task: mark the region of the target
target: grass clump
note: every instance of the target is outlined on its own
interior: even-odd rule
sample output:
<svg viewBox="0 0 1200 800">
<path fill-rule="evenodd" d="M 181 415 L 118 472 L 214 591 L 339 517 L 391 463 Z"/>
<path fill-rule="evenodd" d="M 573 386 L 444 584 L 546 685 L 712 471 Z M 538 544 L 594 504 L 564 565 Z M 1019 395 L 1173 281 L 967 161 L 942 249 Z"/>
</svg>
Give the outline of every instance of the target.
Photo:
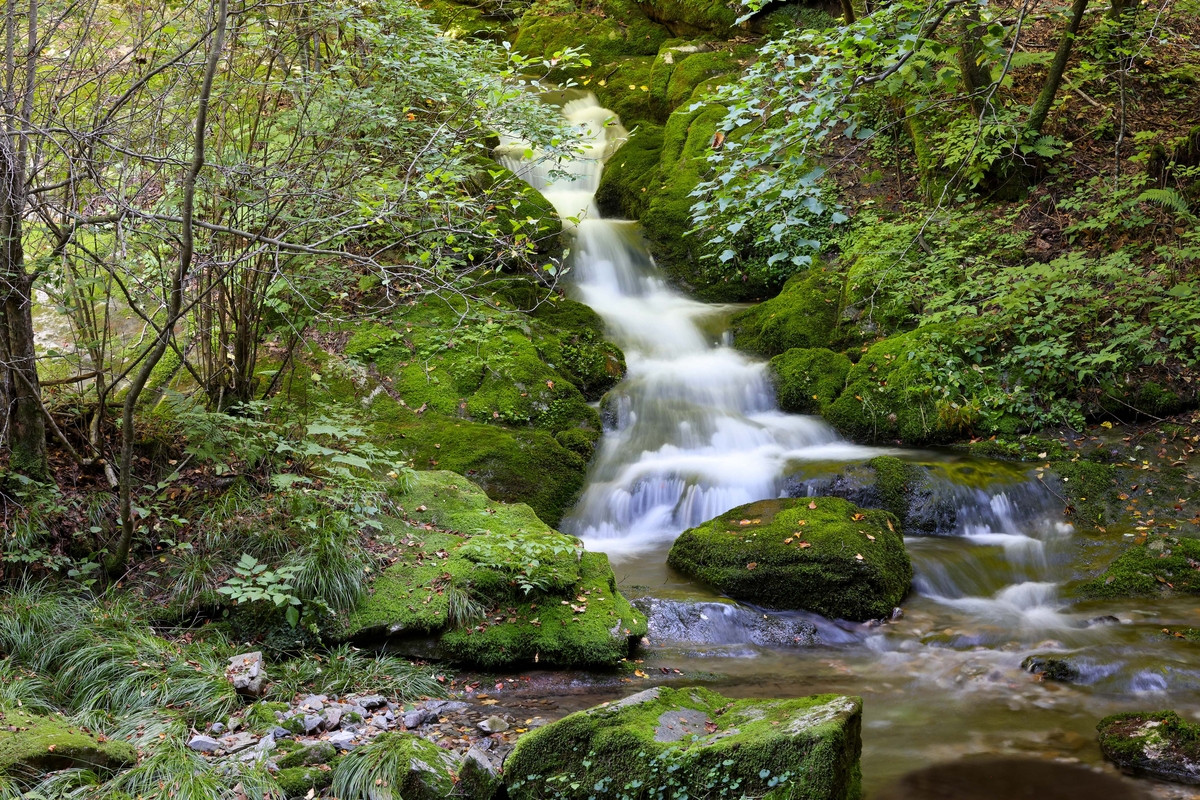
<svg viewBox="0 0 1200 800">
<path fill-rule="evenodd" d="M 332 786 L 334 795 L 342 800 L 442 800 L 452 794 L 454 783 L 452 774 L 455 764 L 453 757 L 435 744 L 412 734 L 389 732 L 377 736 L 366 745 L 343 756 L 333 771 Z"/>
</svg>

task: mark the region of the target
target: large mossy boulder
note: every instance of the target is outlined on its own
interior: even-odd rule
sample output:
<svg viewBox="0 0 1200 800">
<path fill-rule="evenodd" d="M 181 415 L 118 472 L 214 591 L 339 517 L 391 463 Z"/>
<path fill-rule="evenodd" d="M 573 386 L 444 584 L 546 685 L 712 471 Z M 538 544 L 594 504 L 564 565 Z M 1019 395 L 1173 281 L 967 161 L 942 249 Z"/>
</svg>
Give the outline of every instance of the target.
<svg viewBox="0 0 1200 800">
<path fill-rule="evenodd" d="M 703 688 L 672 689 L 656 687 L 618 701 L 570 715 L 522 737 L 505 763 L 506 783 L 511 800 L 538 800 L 549 797 L 579 800 L 636 786 L 640 796 L 753 797 L 774 800 L 856 800 L 860 797 L 861 699 L 854 697 L 823 695 L 786 700 L 733 700 Z"/>
<path fill-rule="evenodd" d="M 913 572 L 896 517 L 883 510 L 864 510 L 838 497 L 764 500 L 742 506 L 681 534 L 671 548 L 667 562 L 677 570 L 703 581 L 730 597 L 772 609 L 809 610 L 827 617 L 860 621 L 888 617 L 908 591 Z"/>
<path fill-rule="evenodd" d="M 409 800 L 443 800 L 454 795 L 457 760 L 449 751 L 414 734 L 386 731 L 363 747 L 352 750 L 342 758 L 333 773 L 332 787 L 335 797 L 373 797 Z"/>
<path fill-rule="evenodd" d="M 123 741 L 105 741 L 61 719 L 29 713 L 20 708 L 0 707 L 0 775 L 20 781 L 32 781 L 51 771 L 73 768 L 89 769 L 100 773 L 111 772 L 136 763 L 137 753 L 133 746 Z"/>
<path fill-rule="evenodd" d="M 950 441 L 963 432 L 959 422 L 939 404 L 940 394 L 922 360 L 929 356 L 925 346 L 929 333 L 925 328 L 885 339 L 871 346 L 848 373 L 844 391 L 824 412 L 824 417 L 848 438 L 865 442 L 898 441 L 912 445 Z"/>
<path fill-rule="evenodd" d="M 639 6 L 649 17 L 665 26 L 676 36 L 688 36 L 709 34 L 723 38 L 731 38 L 738 32 L 737 19 L 741 12 L 723 0 L 640 0 Z"/>
<path fill-rule="evenodd" d="M 1200 594 L 1200 540 L 1162 534 L 1140 535 L 1130 547 L 1113 561 L 1103 573 L 1078 587 L 1078 594 L 1086 597 L 1107 598 L 1134 596 L 1155 596 L 1166 593 Z"/>
<path fill-rule="evenodd" d="M 647 209 L 661 183 L 659 167 L 663 142 L 663 127 L 643 123 L 632 133 L 626 143 L 606 162 L 595 198 L 598 208 L 605 217 L 613 218 L 640 219 Z"/>
<path fill-rule="evenodd" d="M 666 28 L 652 21 L 633 0 L 602 0 L 597 3 L 585 3 L 572 0 L 538 0 L 523 16 L 513 42 L 514 50 L 529 56 L 550 59 L 570 47 L 579 48 L 588 55 L 593 64 L 612 63 L 624 56 L 654 56 L 663 42 L 671 37 Z"/>
<path fill-rule="evenodd" d="M 1200 726 L 1185 721 L 1172 711 L 1122 713 L 1104 718 L 1098 725 L 1100 751 L 1124 771 L 1136 775 L 1187 784 L 1200 784 Z"/>
<path fill-rule="evenodd" d="M 807 414 L 820 414 L 839 396 L 845 387 L 846 379 L 852 365 L 848 357 L 825 348 L 793 348 L 773 358 L 770 363 L 770 371 L 777 393 L 780 408 L 790 413 Z"/>
<path fill-rule="evenodd" d="M 815 268 L 790 278 L 777 296 L 735 315 L 731 320 L 730 326 L 733 333 L 735 346 L 742 350 L 765 357 L 777 356 L 793 348 L 820 348 L 828 346 L 837 322 L 842 280 L 840 276 Z"/>
<path fill-rule="evenodd" d="M 345 636 L 354 638 L 391 637 L 398 650 L 411 644 L 414 652 L 491 667 L 535 662 L 555 666 L 609 665 L 627 657 L 631 644 L 646 633 L 646 619 L 616 590 L 615 578 L 604 553 L 586 552 L 579 541 L 549 528 L 527 505 L 496 503 L 462 475 L 441 471 L 417 473 L 409 490 L 399 498 L 408 521 L 394 524 L 393 535 L 402 539 L 396 562 L 376 578 L 369 592 L 349 616 Z"/>
</svg>

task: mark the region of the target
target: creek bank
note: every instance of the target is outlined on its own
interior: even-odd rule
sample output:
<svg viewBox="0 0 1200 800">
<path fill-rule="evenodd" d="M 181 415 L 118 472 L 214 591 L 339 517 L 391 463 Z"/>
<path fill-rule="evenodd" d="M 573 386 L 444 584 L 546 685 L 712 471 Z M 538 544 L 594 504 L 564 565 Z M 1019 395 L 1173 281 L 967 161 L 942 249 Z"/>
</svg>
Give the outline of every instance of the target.
<svg viewBox="0 0 1200 800">
<path fill-rule="evenodd" d="M 513 800 L 534 800 L 555 789 L 563 799 L 591 797 L 597 786 L 618 788 L 632 784 L 648 787 L 687 786 L 690 795 L 734 785 L 739 793 L 778 800 L 850 800 L 860 795 L 861 699 L 827 694 L 789 700 L 733 700 L 703 688 L 670 689 L 658 687 L 566 717 L 521 738 L 504 767 L 508 793 Z"/>
<path fill-rule="evenodd" d="M 1107 717 L 1098 724 L 1100 748 L 1106 757 L 1131 774 L 1185 784 L 1200 784 L 1200 726 L 1185 721 L 1172 711 L 1122 713 Z"/>
<path fill-rule="evenodd" d="M 770 609 L 811 611 L 830 618 L 860 621 L 890 617 L 909 589 L 913 570 L 895 517 L 886 511 L 862 509 L 840 498 L 768 499 L 736 508 L 709 522 L 683 532 L 674 542 L 667 560 L 671 566 L 710 585 L 725 595 Z"/>
<path fill-rule="evenodd" d="M 445 471 L 417 473 L 402 500 L 406 519 L 393 522 L 399 543 L 390 558 L 393 564 L 378 575 L 366 595 L 346 620 L 342 638 L 366 639 L 387 636 L 393 649 L 424 657 L 471 663 L 491 668 L 515 664 L 536 663 L 557 666 L 612 665 L 629 656 L 631 645 L 646 634 L 646 618 L 616 590 L 613 572 L 604 553 L 586 552 L 579 541 L 549 528 L 527 505 L 496 503 L 462 475 Z"/>
</svg>

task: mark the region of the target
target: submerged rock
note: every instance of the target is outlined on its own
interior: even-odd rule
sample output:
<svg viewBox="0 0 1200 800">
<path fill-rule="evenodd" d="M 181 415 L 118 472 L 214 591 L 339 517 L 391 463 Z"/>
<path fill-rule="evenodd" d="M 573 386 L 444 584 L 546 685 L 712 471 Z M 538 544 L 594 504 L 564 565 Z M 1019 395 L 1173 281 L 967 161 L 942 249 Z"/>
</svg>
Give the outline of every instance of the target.
<svg viewBox="0 0 1200 800">
<path fill-rule="evenodd" d="M 1172 711 L 1124 713 L 1106 717 L 1098 725 L 1100 747 L 1105 756 L 1118 765 L 1122 770 L 1133 774 L 1186 784 L 1200 784 L 1200 726 L 1185 721 Z"/>
<path fill-rule="evenodd" d="M 414 528 L 398 532 L 408 536 L 397 563 L 382 573 L 348 619 L 348 637 L 391 636 L 396 650 L 493 667 L 529 662 L 563 666 L 613 664 L 628 656 L 631 645 L 646 633 L 646 620 L 618 591 L 605 554 L 586 552 L 579 541 L 547 527 L 526 505 L 494 503 L 468 479 L 450 472 L 420 472 L 403 502 Z"/>
<path fill-rule="evenodd" d="M 673 690 L 657 687 L 609 704 L 579 712 L 523 736 L 505 763 L 505 778 L 510 799 L 532 800 L 556 791 L 555 797 L 571 800 L 588 798 L 609 787 L 673 785 L 689 787 L 691 796 L 701 796 L 704 787 L 735 785 L 739 796 L 840 800 L 859 797 L 861 699 L 828 694 L 789 700 L 732 700 L 703 688 Z"/>
<path fill-rule="evenodd" d="M 672 567 L 706 582 L 731 597 L 774 609 L 809 610 L 827 617 L 860 621 L 889 617 L 908 590 L 913 570 L 894 516 L 884 511 L 861 509 L 842 499 L 825 497 L 760 501 L 738 508 L 678 536 L 667 558 Z"/>
<path fill-rule="evenodd" d="M 1094 798 L 1106 800 L 1143 800 L 1146 796 L 1127 781 L 1115 776 L 1106 775 L 1084 766 L 1040 759 L 1008 757 L 970 757 L 922 768 L 906 775 L 874 797 L 878 800 L 956 800 L 960 798 L 975 800 L 1013 800 L 1017 798 L 1036 798 L 1040 800 L 1063 800 L 1081 798 Z"/>
<path fill-rule="evenodd" d="M 633 600 L 633 605 L 646 615 L 648 622 L 648 637 L 656 644 L 693 644 L 704 645 L 755 644 L 774 647 L 791 647 L 812 645 L 818 641 L 816 626 L 809 620 L 775 614 L 767 615 L 733 603 L 723 602 L 681 601 L 647 596 Z"/>
<path fill-rule="evenodd" d="M 21 709 L 0 706 L 0 776 L 28 778 L 50 771 L 73 768 L 89 769 L 103 773 L 112 772 L 135 763 L 138 756 L 133 746 L 123 741 L 103 741 L 60 719 L 32 714 Z"/>
<path fill-rule="evenodd" d="M 1062 657 L 1050 655 L 1033 655 L 1026 658 L 1021 665 L 1023 669 L 1045 680 L 1050 680 L 1062 682 L 1077 682 L 1081 677 L 1081 671 L 1070 660 Z"/>
</svg>

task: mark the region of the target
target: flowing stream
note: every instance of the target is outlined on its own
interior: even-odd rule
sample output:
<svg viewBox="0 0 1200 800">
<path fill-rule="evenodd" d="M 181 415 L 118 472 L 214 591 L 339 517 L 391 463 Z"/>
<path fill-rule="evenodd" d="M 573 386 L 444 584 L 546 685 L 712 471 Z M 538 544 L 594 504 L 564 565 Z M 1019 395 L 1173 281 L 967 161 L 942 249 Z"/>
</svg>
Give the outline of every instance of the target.
<svg viewBox="0 0 1200 800">
<path fill-rule="evenodd" d="M 868 794 L 906 771 L 971 753 L 1020 754 L 1100 765 L 1093 727 L 1102 716 L 1121 710 L 1170 707 L 1193 715 L 1200 710 L 1200 645 L 1168 638 L 1160 629 L 1200 625 L 1200 609 L 1183 599 L 1071 603 L 1062 588 L 1076 576 L 1081 553 L 1102 561 L 1113 545 L 1078 534 L 1062 520 L 1062 503 L 1032 475 L 1009 464 L 972 460 L 946 453 L 887 450 L 850 444 L 820 419 L 779 412 L 764 364 L 732 350 L 723 322 L 735 307 L 696 303 L 668 286 L 652 262 L 635 222 L 601 219 L 593 201 L 604 161 L 624 141 L 625 131 L 590 95 L 576 96 L 561 107 L 568 120 L 587 127 L 593 144 L 584 156 L 554 170 L 499 153 L 503 161 L 544 194 L 572 224 L 571 292 L 603 317 L 628 360 L 628 376 L 603 402 L 606 425 L 582 498 L 562 527 L 611 558 L 622 588 L 652 619 L 644 670 L 705 676 L 726 695 L 765 697 L 837 692 L 864 696 L 864 783 Z M 771 613 L 725 600 L 666 567 L 666 555 L 677 533 L 739 505 L 765 498 L 814 495 L 856 465 L 884 452 L 924 464 L 931 470 L 938 519 L 934 535 L 905 537 L 916 576 L 901 619 L 875 626 L 832 621 L 804 613 Z M 1067 657 L 1077 672 L 1074 682 L 1039 681 L 1020 666 L 1031 655 Z M 1189 791 L 1159 786 L 1162 797 L 1192 797 Z"/>
</svg>

